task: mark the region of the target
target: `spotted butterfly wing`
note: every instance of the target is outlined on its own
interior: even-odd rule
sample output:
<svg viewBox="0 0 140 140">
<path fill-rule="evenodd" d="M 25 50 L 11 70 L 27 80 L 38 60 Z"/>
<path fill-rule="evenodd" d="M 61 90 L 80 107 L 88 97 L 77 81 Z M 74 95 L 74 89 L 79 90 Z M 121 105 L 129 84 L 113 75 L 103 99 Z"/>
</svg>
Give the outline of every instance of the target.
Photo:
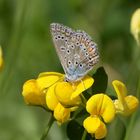
<svg viewBox="0 0 140 140">
<path fill-rule="evenodd" d="M 72 82 L 77 81 L 84 77 L 92 68 L 93 70 L 94 65 L 99 61 L 99 57 L 96 45 L 92 40 L 91 38 L 86 32 L 79 30 L 76 31 L 68 27 L 58 23 L 52 23 L 51 26 L 51 32 L 54 44 L 58 55 L 64 70 L 66 75 L 66 80 Z"/>
</svg>

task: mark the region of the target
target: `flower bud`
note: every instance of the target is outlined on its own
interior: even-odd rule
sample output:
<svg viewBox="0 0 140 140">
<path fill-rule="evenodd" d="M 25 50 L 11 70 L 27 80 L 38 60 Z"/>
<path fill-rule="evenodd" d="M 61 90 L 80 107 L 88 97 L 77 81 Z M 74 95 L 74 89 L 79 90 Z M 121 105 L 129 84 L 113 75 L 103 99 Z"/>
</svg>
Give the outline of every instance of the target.
<svg viewBox="0 0 140 140">
<path fill-rule="evenodd" d="M 59 102 L 58 104 L 54 110 L 54 116 L 57 121 L 61 124 L 67 121 L 70 117 L 70 109 L 66 108 L 64 108 Z"/>
<path fill-rule="evenodd" d="M 140 45 L 140 8 L 138 8 L 133 14 L 131 20 L 131 26 L 130 24 L 131 28 L 131 32 L 138 44 Z"/>
</svg>

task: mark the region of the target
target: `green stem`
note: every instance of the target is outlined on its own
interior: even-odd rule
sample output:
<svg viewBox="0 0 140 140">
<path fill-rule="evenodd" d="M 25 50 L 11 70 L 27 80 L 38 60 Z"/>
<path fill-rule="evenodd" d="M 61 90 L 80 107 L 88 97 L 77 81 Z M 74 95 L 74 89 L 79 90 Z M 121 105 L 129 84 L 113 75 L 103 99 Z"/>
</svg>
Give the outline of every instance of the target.
<svg viewBox="0 0 140 140">
<path fill-rule="evenodd" d="M 140 97 L 140 75 L 139 75 L 137 88 L 136 95 L 139 100 Z"/>
<path fill-rule="evenodd" d="M 137 112 L 135 112 L 131 118 L 128 126 L 126 132 L 124 140 L 128 140 L 128 139 L 133 128 L 134 123 L 136 119 Z M 139 97 L 140 93 L 140 75 L 138 81 L 137 91 L 136 95 L 139 100 L 140 95 Z"/>
<path fill-rule="evenodd" d="M 124 140 L 128 140 L 129 137 L 133 127 L 136 117 L 136 111 L 134 115 L 133 113 L 133 116 L 132 116 L 129 124 L 127 128 Z"/>
<path fill-rule="evenodd" d="M 85 106 L 86 106 L 86 103 L 87 101 L 83 94 L 81 92 L 80 96 L 82 101 L 82 105 Z"/>
<path fill-rule="evenodd" d="M 52 113 L 50 117 L 50 118 L 46 127 L 42 136 L 40 140 L 45 140 L 52 125 L 54 121 L 54 118 Z"/>
<path fill-rule="evenodd" d="M 138 99 L 139 99 L 140 95 L 140 74 L 138 77 L 138 82 L 136 94 Z M 138 49 L 138 55 L 136 61 L 137 62 L 139 62 L 140 56 L 140 51 Z M 140 71 L 139 65 L 138 68 L 138 75 Z M 140 40 L 140 34 L 139 36 L 139 42 Z M 140 47 L 140 43 L 139 46 L 137 47 Z"/>
<path fill-rule="evenodd" d="M 85 129 L 84 132 L 82 136 L 81 140 L 85 140 L 86 139 L 87 131 Z"/>
<path fill-rule="evenodd" d="M 136 111 L 131 118 L 129 124 L 127 128 L 126 133 L 124 140 L 127 140 L 128 139 L 133 128 L 134 123 L 136 119 L 137 113 Z M 139 74 L 138 81 L 138 82 L 136 94 L 136 95 L 139 100 L 140 94 L 140 76 Z M 137 60 L 139 59 L 140 55 L 139 51 L 136 59 L 136 62 L 139 62 Z M 138 71 L 140 71 L 139 68 Z M 138 45 L 138 47 L 139 47 L 139 46 Z"/>
</svg>

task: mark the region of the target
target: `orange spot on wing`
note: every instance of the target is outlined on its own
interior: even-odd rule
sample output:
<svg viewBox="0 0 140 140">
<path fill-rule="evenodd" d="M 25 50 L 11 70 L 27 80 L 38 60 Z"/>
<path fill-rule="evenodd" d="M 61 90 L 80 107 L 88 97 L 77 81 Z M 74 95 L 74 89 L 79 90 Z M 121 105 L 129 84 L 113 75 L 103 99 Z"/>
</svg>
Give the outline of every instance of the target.
<svg viewBox="0 0 140 140">
<path fill-rule="evenodd" d="M 88 52 L 92 52 L 93 48 L 89 47 L 88 50 Z"/>
</svg>

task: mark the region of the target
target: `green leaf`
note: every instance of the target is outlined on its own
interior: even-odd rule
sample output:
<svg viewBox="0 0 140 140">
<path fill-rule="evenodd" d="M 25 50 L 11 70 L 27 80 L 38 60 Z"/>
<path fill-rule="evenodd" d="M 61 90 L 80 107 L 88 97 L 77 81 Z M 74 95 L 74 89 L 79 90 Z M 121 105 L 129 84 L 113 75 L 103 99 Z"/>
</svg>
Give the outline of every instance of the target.
<svg viewBox="0 0 140 140">
<path fill-rule="evenodd" d="M 85 91 L 84 90 L 83 94 L 87 101 L 91 96 L 91 89 L 89 89 Z M 88 91 L 89 91 L 89 92 L 88 93 Z"/>
<path fill-rule="evenodd" d="M 71 113 L 73 121 L 74 120 L 76 120 L 81 126 L 83 123 L 84 119 L 88 117 L 89 115 L 89 113 L 84 109 L 86 108 L 81 108 L 80 106 L 80 108 L 75 111 L 76 112 Z"/>
<path fill-rule="evenodd" d="M 74 120 L 73 120 L 69 122 L 67 126 L 67 135 L 70 140 L 80 140 L 82 136 L 82 134 L 84 130 L 84 129 L 79 123 Z"/>
<path fill-rule="evenodd" d="M 70 140 L 81 140 L 84 130 L 84 127 L 80 125 L 77 121 L 73 120 L 69 122 L 67 126 L 67 135 L 69 139 Z M 87 134 L 85 140 L 92 140 L 91 135 L 89 134 Z"/>
<path fill-rule="evenodd" d="M 94 78 L 94 83 L 92 87 L 92 93 L 94 94 L 101 93 L 105 93 L 105 92 L 107 88 L 108 81 L 108 77 L 103 67 L 99 67 L 101 68 L 98 68 L 95 74 L 94 73 L 92 77 Z"/>
</svg>

